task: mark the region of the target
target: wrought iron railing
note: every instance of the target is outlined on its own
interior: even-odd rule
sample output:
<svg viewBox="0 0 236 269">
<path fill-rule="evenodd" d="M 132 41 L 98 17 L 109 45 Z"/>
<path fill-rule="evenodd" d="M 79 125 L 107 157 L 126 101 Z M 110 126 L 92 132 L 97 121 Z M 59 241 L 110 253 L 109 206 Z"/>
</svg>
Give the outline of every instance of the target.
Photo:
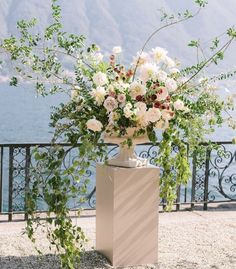
<svg viewBox="0 0 236 269">
<path fill-rule="evenodd" d="M 176 210 L 179 210 L 184 204 L 189 206 L 192 210 L 196 204 L 202 204 L 206 211 L 208 203 L 217 202 L 227 202 L 236 201 L 236 145 L 229 142 L 214 142 L 220 146 L 217 150 L 210 151 L 206 149 L 206 156 L 205 160 L 200 167 L 196 165 L 195 157 L 190 161 L 192 168 L 192 176 L 189 182 L 186 186 L 181 186 L 177 191 Z M 32 152 L 35 147 L 48 149 L 51 144 L 38 144 L 0 144 L 0 215 L 7 215 L 10 222 L 13 218 L 13 214 L 24 213 L 25 209 L 25 194 L 30 186 L 31 178 L 31 169 L 35 162 L 33 158 Z M 85 199 L 83 207 L 94 210 L 96 202 L 95 173 L 95 163 L 91 163 L 90 168 L 85 175 L 91 179 Z M 144 144 L 138 146 L 136 150 L 139 156 L 148 158 L 152 164 L 157 156 L 158 152 L 158 146 L 154 146 L 150 144 Z M 65 162 L 65 167 L 69 165 L 73 159 L 73 155 L 77 152 L 72 150 Z M 108 145 L 109 154 L 113 155 L 117 153 L 117 145 Z M 71 201 L 71 209 L 76 208 L 78 204 L 76 201 Z M 42 202 L 39 206 L 39 210 L 46 210 Z M 68 147 L 71 145 L 65 144 L 60 144 L 64 147 Z M 165 207 L 165 202 L 161 200 L 161 205 Z M 24 218 L 27 219 L 26 213 Z"/>
</svg>

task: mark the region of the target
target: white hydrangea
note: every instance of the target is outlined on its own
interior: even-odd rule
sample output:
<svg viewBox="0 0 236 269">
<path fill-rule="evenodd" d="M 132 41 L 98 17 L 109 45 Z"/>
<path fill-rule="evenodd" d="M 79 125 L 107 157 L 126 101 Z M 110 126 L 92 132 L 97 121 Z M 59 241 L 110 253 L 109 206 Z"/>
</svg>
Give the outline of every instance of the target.
<svg viewBox="0 0 236 269">
<path fill-rule="evenodd" d="M 113 46 L 112 53 L 115 54 L 120 54 L 122 52 L 122 48 L 119 46 L 115 46 L 114 48 Z"/>
<path fill-rule="evenodd" d="M 148 121 L 152 122 L 153 123 L 158 121 L 159 119 L 160 121 L 161 115 L 161 111 L 157 108 L 150 108 L 147 112 L 147 117 Z"/>
<path fill-rule="evenodd" d="M 117 108 L 118 107 L 118 103 L 115 98 L 114 98 L 110 96 L 109 97 L 108 96 L 104 102 L 104 106 L 108 112 L 110 112 Z"/>
<path fill-rule="evenodd" d="M 95 132 L 100 132 L 102 130 L 103 126 L 103 124 L 99 121 L 95 119 L 91 119 L 89 120 L 88 120 L 86 124 L 87 128 L 87 129 L 91 130 Z"/>
<path fill-rule="evenodd" d="M 169 92 L 173 92 L 174 91 L 178 88 L 177 84 L 175 80 L 171 78 L 167 78 L 165 81 L 165 87 L 167 88 Z"/>
<path fill-rule="evenodd" d="M 93 82 L 98 86 L 102 86 L 108 83 L 107 75 L 104 73 L 100 71 L 96 73 L 93 75 Z"/>
<path fill-rule="evenodd" d="M 100 87 L 100 86 L 92 90 L 91 95 L 95 100 L 95 102 L 99 105 L 101 105 L 103 102 L 105 98 L 106 92 L 106 91 L 104 87 Z"/>
<path fill-rule="evenodd" d="M 146 93 L 146 89 L 145 89 L 144 85 L 143 85 L 139 82 L 137 81 L 135 81 L 131 83 L 130 86 L 129 90 L 130 94 L 130 95 L 134 100 L 137 96 L 141 95 L 144 95 Z"/>
<path fill-rule="evenodd" d="M 159 47 L 155 47 L 157 48 L 153 48 L 151 52 L 152 55 L 154 60 L 158 63 L 162 62 L 166 58 L 168 51 L 163 48 Z"/>
<path fill-rule="evenodd" d="M 159 68 L 158 67 L 156 64 L 151 63 L 147 63 L 145 64 L 144 64 L 140 67 L 139 72 L 140 70 L 140 74 L 139 76 L 142 81 L 145 82 L 150 79 L 155 78 Z"/>
</svg>

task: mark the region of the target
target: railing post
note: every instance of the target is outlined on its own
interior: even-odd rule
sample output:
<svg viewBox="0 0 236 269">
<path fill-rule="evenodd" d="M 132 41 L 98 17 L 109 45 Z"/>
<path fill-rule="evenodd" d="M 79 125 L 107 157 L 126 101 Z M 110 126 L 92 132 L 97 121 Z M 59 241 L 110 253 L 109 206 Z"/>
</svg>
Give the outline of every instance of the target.
<svg viewBox="0 0 236 269">
<path fill-rule="evenodd" d="M 209 179 L 209 172 L 210 158 L 211 152 L 208 148 L 206 151 L 205 173 L 204 188 L 204 204 L 203 209 L 206 210 L 207 210 L 208 204 L 208 195 Z"/>
<path fill-rule="evenodd" d="M 3 152 L 4 148 L 2 146 L 1 148 L 0 163 L 0 213 L 2 213 L 3 207 L 2 209 L 3 197 Z"/>
<path fill-rule="evenodd" d="M 9 151 L 9 186 L 8 191 L 9 189 L 8 198 L 8 220 L 11 221 L 12 221 L 13 213 L 13 168 L 14 170 L 13 163 L 13 156 L 14 150 L 13 146 L 10 146 Z"/>
<path fill-rule="evenodd" d="M 28 200 L 27 198 L 29 190 L 30 174 L 30 163 L 31 159 L 30 152 L 30 146 L 27 146 L 26 149 L 26 156 L 25 173 L 25 220 L 28 220 L 28 215 L 27 210 L 28 204 Z"/>
<path fill-rule="evenodd" d="M 179 211 L 180 209 L 180 196 L 181 186 L 179 186 L 177 190 L 177 194 L 176 205 L 176 211 Z"/>
<path fill-rule="evenodd" d="M 193 161 L 192 176 L 192 182 L 191 197 L 191 210 L 195 209 L 194 208 L 195 197 L 196 187 L 196 175 L 197 171 L 196 173 L 197 165 L 197 157 L 195 151 L 193 154 L 193 158 L 192 163 Z"/>
</svg>

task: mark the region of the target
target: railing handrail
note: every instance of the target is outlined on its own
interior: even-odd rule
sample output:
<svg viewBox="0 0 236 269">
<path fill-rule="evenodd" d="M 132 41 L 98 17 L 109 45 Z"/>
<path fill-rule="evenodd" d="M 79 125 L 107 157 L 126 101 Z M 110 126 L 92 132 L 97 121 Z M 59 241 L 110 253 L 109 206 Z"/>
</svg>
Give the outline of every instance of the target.
<svg viewBox="0 0 236 269">
<path fill-rule="evenodd" d="M 36 146 L 42 147 L 45 146 L 56 145 L 67 146 L 71 146 L 71 143 L 60 142 L 58 143 L 43 142 L 41 143 L 34 142 L 30 143 L 26 142 L 28 143 L 0 143 L 0 147 L 11 147 L 11 146 L 15 147 L 19 147 Z M 214 144 L 235 144 L 231 141 L 212 141 L 210 142 L 203 142 L 199 144 L 203 145 L 207 145 L 211 143 Z M 152 143 L 150 142 L 148 143 L 143 143 L 139 145 L 151 145 Z M 111 145 L 115 145 L 112 143 L 106 143 L 104 144 Z M 79 145 L 82 143 L 78 142 L 77 145 Z"/>
</svg>

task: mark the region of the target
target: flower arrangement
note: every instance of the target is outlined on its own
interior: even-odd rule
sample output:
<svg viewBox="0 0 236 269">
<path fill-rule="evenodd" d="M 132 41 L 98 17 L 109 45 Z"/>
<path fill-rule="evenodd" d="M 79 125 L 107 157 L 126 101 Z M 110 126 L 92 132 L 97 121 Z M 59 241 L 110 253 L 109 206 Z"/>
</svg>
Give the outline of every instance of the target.
<svg viewBox="0 0 236 269">
<path fill-rule="evenodd" d="M 33 239 L 35 225 L 40 228 L 40 221 L 36 213 L 38 198 L 42 197 L 48 206 L 47 228 L 48 238 L 51 244 L 55 245 L 60 254 L 63 267 L 73 269 L 81 254 L 85 237 L 82 230 L 72 223 L 68 201 L 76 196 L 85 194 L 88 181 L 83 179 L 91 162 L 107 157 L 107 146 L 104 142 L 104 134 L 120 137 L 126 136 L 129 128 L 134 128 L 134 133 L 123 142 L 130 148 L 134 139 L 145 134 L 154 145 L 159 144 L 159 156 L 153 161 L 162 168 L 161 185 L 161 196 L 171 208 L 176 198 L 176 192 L 179 185 L 187 182 L 190 176 L 189 158 L 198 156 L 200 160 L 206 149 L 201 143 L 206 140 L 206 135 L 214 131 L 214 127 L 228 121 L 231 127 L 236 128 L 235 122 L 229 113 L 233 106 L 232 95 L 228 100 L 224 101 L 216 94 L 214 82 L 222 79 L 226 79 L 236 74 L 232 71 L 214 76 L 207 76 L 202 72 L 211 64 L 218 64 L 223 58 L 224 53 L 229 46 L 236 38 L 236 31 L 233 27 L 227 30 L 227 40 L 224 44 L 217 38 L 213 38 L 210 48 L 212 53 L 208 58 L 204 57 L 195 65 L 181 68 L 180 63 L 169 57 L 166 49 L 159 47 L 154 48 L 147 52 L 145 50 L 148 41 L 161 30 L 186 20 L 190 19 L 194 16 L 188 10 L 176 16 L 163 13 L 164 25 L 151 34 L 130 65 L 126 67 L 120 62 L 121 46 L 114 47 L 111 54 L 107 59 L 95 44 L 87 47 L 84 44 L 85 37 L 66 33 L 62 30 L 60 6 L 56 4 L 57 0 L 52 0 L 52 11 L 53 23 L 47 27 L 42 35 L 31 32 L 36 23 L 35 19 L 28 21 L 23 20 L 17 23 L 21 36 L 17 38 L 13 36 L 5 39 L 0 43 L 0 47 L 10 58 L 15 65 L 15 70 L 18 74 L 12 76 L 10 84 L 16 86 L 19 80 L 26 80 L 35 83 L 36 91 L 43 96 L 60 92 L 66 93 L 71 96 L 70 100 L 54 109 L 51 119 L 51 125 L 55 130 L 50 150 L 46 152 L 38 150 L 34 151 L 34 156 L 38 163 L 37 167 L 31 171 L 31 181 L 30 190 L 27 195 L 27 211 L 30 216 L 26 230 L 29 237 Z M 75 148 L 79 150 L 69 169 L 63 170 L 62 165 L 69 152 Z M 206 5 L 204 0 L 194 0 L 199 7 L 197 14 Z M 198 49 L 202 47 L 198 41 L 192 40 L 188 46 Z M 58 143 L 63 140 L 71 145 L 66 151 Z M 64 65 L 66 58 L 71 60 L 71 67 L 69 73 Z M 216 147 L 211 142 L 208 147 Z M 228 113 L 226 118 L 223 112 Z M 76 181 L 78 185 L 71 184 Z"/>
<path fill-rule="evenodd" d="M 96 64 L 93 63 L 94 73 L 88 77 L 89 91 L 89 95 L 83 97 L 80 92 L 80 88 L 76 86 L 72 93 L 72 98 L 76 101 L 77 96 L 81 105 L 80 110 L 83 106 L 96 108 L 92 110 L 87 110 L 87 114 L 88 120 L 86 124 L 87 129 L 94 132 L 101 132 L 114 133 L 118 136 L 123 136 L 126 132 L 127 128 L 137 128 L 134 136 L 148 132 L 153 132 L 157 129 L 166 130 L 169 126 L 169 122 L 179 113 L 190 113 L 190 109 L 185 104 L 178 91 L 184 82 L 176 63 L 168 56 L 165 49 L 158 47 L 152 50 L 148 53 L 143 52 L 136 57 L 128 70 L 124 66 L 116 62 L 122 50 L 120 47 L 113 47 L 113 53 L 109 56 L 110 62 L 106 62 L 102 61 L 102 54 L 97 51 L 93 52 L 92 59 Z M 103 68 L 106 67 L 106 71 L 102 72 Z M 100 113 L 96 113 L 99 109 Z"/>
</svg>

